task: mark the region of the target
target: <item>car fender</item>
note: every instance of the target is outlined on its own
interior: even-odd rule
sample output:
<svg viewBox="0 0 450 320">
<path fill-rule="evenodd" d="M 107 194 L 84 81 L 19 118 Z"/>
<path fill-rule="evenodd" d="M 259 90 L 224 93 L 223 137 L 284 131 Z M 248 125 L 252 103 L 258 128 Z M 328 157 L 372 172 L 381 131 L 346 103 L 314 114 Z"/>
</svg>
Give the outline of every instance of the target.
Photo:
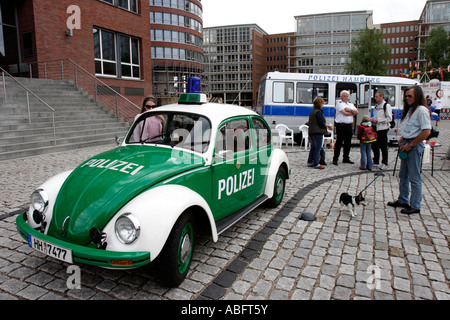
<svg viewBox="0 0 450 320">
<path fill-rule="evenodd" d="M 203 197 L 197 193 L 186 187 L 177 185 L 165 185 L 153 188 L 139 195 L 123 207 L 106 226 L 103 231 L 107 234 L 107 250 L 118 251 L 149 251 L 152 261 L 156 258 L 163 248 L 166 241 L 174 225 L 183 212 L 192 207 L 201 207 L 207 215 L 213 240 L 216 242 L 218 238 L 216 226 L 211 209 Z M 125 213 L 130 213 L 136 217 L 140 224 L 140 236 L 134 243 L 126 245 L 121 242 L 117 237 L 115 233 L 115 224 L 118 218 Z"/>
<path fill-rule="evenodd" d="M 267 170 L 267 180 L 265 189 L 265 193 L 270 199 L 274 193 L 274 189 L 275 181 L 278 170 L 280 166 L 284 165 L 286 169 L 287 178 L 289 177 L 290 171 L 290 166 L 288 157 L 286 153 L 280 149 L 276 148 L 272 152 L 270 163 L 270 165 Z"/>
<path fill-rule="evenodd" d="M 61 187 L 67 178 L 73 170 L 69 170 L 58 174 L 54 176 L 42 184 L 38 189 L 42 189 L 47 193 L 48 197 L 48 206 L 45 212 L 45 220 L 48 224 L 44 233 L 47 233 L 48 228 L 52 219 L 53 207 L 56 201 L 57 196 Z M 34 222 L 33 215 L 33 211 L 30 204 L 27 214 L 28 223 L 31 227 L 36 228 L 40 226 Z"/>
</svg>

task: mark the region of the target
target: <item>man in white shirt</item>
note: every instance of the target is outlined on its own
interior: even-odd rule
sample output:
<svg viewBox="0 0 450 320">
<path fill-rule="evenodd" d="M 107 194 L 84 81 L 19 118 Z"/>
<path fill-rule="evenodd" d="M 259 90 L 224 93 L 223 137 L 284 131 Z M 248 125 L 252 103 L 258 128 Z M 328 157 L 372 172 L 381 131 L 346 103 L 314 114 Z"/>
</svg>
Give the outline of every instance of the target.
<svg viewBox="0 0 450 320">
<path fill-rule="evenodd" d="M 340 150 L 343 146 L 343 163 L 347 163 L 354 164 L 349 157 L 351 146 L 351 141 L 353 133 L 352 127 L 354 116 L 358 114 L 358 110 L 352 103 L 348 101 L 350 97 L 350 92 L 345 90 L 340 93 L 341 101 L 337 102 L 336 109 L 335 125 L 336 129 L 336 143 L 334 152 L 333 163 L 334 165 L 338 165 L 338 161 L 340 154 Z"/>
<path fill-rule="evenodd" d="M 384 99 L 384 93 L 380 91 L 375 93 L 375 99 L 377 103 L 374 108 L 373 117 L 371 120 L 373 126 L 377 133 L 377 141 L 372 144 L 372 149 L 374 157 L 373 162 L 374 165 L 378 165 L 380 158 L 380 149 L 381 151 L 382 160 L 379 168 L 383 170 L 387 167 L 388 163 L 388 132 L 390 127 L 390 123 L 392 119 L 392 107 Z"/>
<path fill-rule="evenodd" d="M 441 99 L 437 97 L 436 99 L 435 97 L 435 108 L 434 112 L 439 116 L 440 116 L 441 106 Z"/>
</svg>

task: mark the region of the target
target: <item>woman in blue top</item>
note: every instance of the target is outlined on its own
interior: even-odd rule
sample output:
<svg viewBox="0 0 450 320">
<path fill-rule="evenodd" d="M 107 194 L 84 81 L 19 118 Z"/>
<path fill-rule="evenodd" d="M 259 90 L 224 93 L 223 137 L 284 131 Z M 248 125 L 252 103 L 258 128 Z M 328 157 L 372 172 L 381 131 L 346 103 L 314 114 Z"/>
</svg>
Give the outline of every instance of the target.
<svg viewBox="0 0 450 320">
<path fill-rule="evenodd" d="M 420 213 L 422 194 L 422 180 L 420 172 L 421 156 L 424 149 L 424 145 L 423 141 L 430 135 L 431 129 L 431 124 L 430 120 L 431 114 L 430 110 L 427 105 L 423 92 L 420 86 L 414 86 L 406 90 L 404 97 L 404 106 L 400 123 L 399 130 L 401 137 L 398 142 L 400 149 L 406 156 L 401 157 L 399 195 L 398 199 L 394 202 L 388 202 L 388 205 L 396 208 L 402 207 L 401 213 L 410 214 Z"/>
</svg>

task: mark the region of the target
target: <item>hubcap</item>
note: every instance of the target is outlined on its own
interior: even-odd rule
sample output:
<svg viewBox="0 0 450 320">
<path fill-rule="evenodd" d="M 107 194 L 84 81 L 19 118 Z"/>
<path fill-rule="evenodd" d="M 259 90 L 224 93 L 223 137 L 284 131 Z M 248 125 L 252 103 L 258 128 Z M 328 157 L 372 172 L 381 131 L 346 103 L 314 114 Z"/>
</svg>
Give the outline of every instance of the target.
<svg viewBox="0 0 450 320">
<path fill-rule="evenodd" d="M 192 238 L 193 230 L 192 226 L 189 222 L 184 228 L 182 233 L 181 236 L 178 253 L 178 269 L 181 274 L 183 274 L 187 269 L 188 268 L 192 253 L 193 245 Z"/>
<path fill-rule="evenodd" d="M 189 234 L 186 234 L 183 238 L 181 245 L 180 255 L 180 259 L 181 263 L 185 264 L 188 261 L 192 246 L 191 240 Z"/>
</svg>

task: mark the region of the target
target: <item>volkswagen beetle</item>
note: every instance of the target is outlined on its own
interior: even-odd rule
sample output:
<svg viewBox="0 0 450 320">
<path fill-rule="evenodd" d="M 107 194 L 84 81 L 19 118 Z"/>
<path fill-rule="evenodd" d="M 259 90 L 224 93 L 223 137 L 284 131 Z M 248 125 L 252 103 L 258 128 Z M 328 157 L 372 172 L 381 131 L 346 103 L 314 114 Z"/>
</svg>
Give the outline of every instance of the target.
<svg viewBox="0 0 450 320">
<path fill-rule="evenodd" d="M 181 94 L 178 104 L 163 106 L 143 113 L 134 122 L 120 146 L 85 161 L 72 171 L 60 173 L 47 181 L 31 194 L 29 210 L 16 217 L 17 230 L 30 247 L 52 257 L 70 263 L 80 263 L 108 268 L 123 269 L 140 267 L 153 262 L 161 272 L 161 279 L 167 286 L 177 286 L 183 281 L 189 271 L 196 235 L 207 232 L 216 242 L 219 235 L 254 209 L 264 203 L 271 207 L 277 207 L 282 200 L 290 170 L 287 155 L 282 150 L 274 148 L 270 128 L 262 117 L 246 108 L 223 104 L 207 103 L 204 94 Z"/>
</svg>

